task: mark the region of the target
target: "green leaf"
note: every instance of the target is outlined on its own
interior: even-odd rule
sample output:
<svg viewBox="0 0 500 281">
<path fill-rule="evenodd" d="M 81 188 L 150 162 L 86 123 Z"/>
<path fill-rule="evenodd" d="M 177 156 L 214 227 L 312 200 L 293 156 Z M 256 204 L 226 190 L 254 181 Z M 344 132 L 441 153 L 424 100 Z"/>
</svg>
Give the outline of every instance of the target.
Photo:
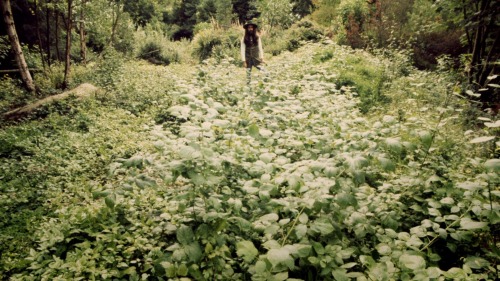
<svg viewBox="0 0 500 281">
<path fill-rule="evenodd" d="M 325 253 L 325 249 L 322 244 L 318 242 L 312 241 L 311 243 L 313 246 L 313 248 L 318 255 L 323 255 Z"/>
<path fill-rule="evenodd" d="M 287 280 L 288 276 L 288 272 L 281 272 L 276 274 L 272 277 L 271 281 L 283 281 Z"/>
<path fill-rule="evenodd" d="M 113 209 L 114 209 L 115 205 L 115 197 L 113 193 L 112 195 L 110 195 L 106 197 L 105 198 L 105 203 L 108 208 Z"/>
<path fill-rule="evenodd" d="M 248 134 L 253 137 L 256 138 L 258 138 L 260 135 L 259 131 L 259 127 L 255 124 L 251 124 L 248 128 Z"/>
<path fill-rule="evenodd" d="M 486 122 L 483 124 L 487 127 L 492 128 L 496 128 L 500 127 L 500 120 L 498 120 L 494 122 Z"/>
<path fill-rule="evenodd" d="M 460 227 L 461 229 L 470 230 L 478 229 L 486 227 L 489 224 L 486 222 L 480 222 L 474 221 L 469 218 L 462 218 L 460 222 Z"/>
<path fill-rule="evenodd" d="M 390 254 L 392 250 L 390 246 L 384 243 L 380 243 L 375 247 L 378 252 L 382 255 L 388 255 Z"/>
<path fill-rule="evenodd" d="M 357 171 L 361 168 L 366 167 L 369 163 L 367 159 L 362 156 L 358 155 L 354 155 L 354 156 L 347 155 L 346 157 L 345 155 L 345 160 L 352 172 L 353 171 Z"/>
<path fill-rule="evenodd" d="M 136 267 L 134 266 L 132 266 L 128 268 L 127 269 L 122 271 L 121 273 L 125 275 L 132 275 L 137 274 L 136 269 Z"/>
<path fill-rule="evenodd" d="M 202 174 L 195 172 L 197 171 L 191 170 L 187 172 L 187 174 L 189 178 L 192 182 L 194 185 L 199 186 L 205 184 L 206 180 L 205 178 Z"/>
<path fill-rule="evenodd" d="M 333 232 L 334 230 L 334 228 L 332 224 L 327 222 L 316 221 L 310 226 L 310 230 L 316 233 L 320 233 L 322 235 L 327 235 Z"/>
<path fill-rule="evenodd" d="M 279 216 L 275 213 L 272 213 L 264 215 L 259 218 L 259 221 L 276 222 L 279 220 Z"/>
<path fill-rule="evenodd" d="M 298 239 L 300 239 L 304 237 L 307 233 L 307 226 L 303 224 L 300 224 L 295 227 L 295 233 Z"/>
<path fill-rule="evenodd" d="M 179 155 L 182 159 L 187 160 L 192 160 L 201 157 L 201 152 L 193 147 L 191 146 L 187 146 L 187 145 L 180 148 L 179 153 Z"/>
<path fill-rule="evenodd" d="M 344 208 L 350 206 L 356 206 L 358 203 L 355 196 L 351 193 L 341 192 L 339 193 L 338 193 L 336 197 L 337 203 L 340 207 Z"/>
<path fill-rule="evenodd" d="M 450 197 L 446 197 L 442 199 L 441 198 L 440 203 L 447 205 L 451 205 L 455 203 L 454 199 Z"/>
<path fill-rule="evenodd" d="M 394 171 L 395 169 L 395 165 L 393 161 L 389 159 L 381 157 L 382 158 L 379 158 L 380 165 L 384 171 L 388 172 L 390 171 Z"/>
<path fill-rule="evenodd" d="M 241 241 L 236 244 L 237 252 L 238 257 L 242 257 L 245 262 L 250 263 L 253 261 L 258 254 L 258 249 L 254 246 L 253 242 L 247 240 L 245 241 Z"/>
<path fill-rule="evenodd" d="M 361 263 L 362 263 L 363 266 L 370 267 L 374 264 L 375 264 L 375 263 L 374 259 L 370 256 L 365 255 L 361 255 L 359 258 Z"/>
<path fill-rule="evenodd" d="M 185 264 L 181 264 L 177 269 L 177 275 L 182 276 L 187 276 L 188 274 L 188 268 Z"/>
<path fill-rule="evenodd" d="M 496 210 L 495 209 L 492 213 L 491 211 L 488 217 L 490 221 L 490 223 L 494 225 L 495 224 L 496 224 L 500 223 L 500 212 Z"/>
<path fill-rule="evenodd" d="M 399 261 L 403 266 L 409 269 L 414 270 L 421 269 L 425 268 L 426 264 L 426 263 L 423 257 L 416 255 L 408 254 L 404 254 L 400 256 Z"/>
<path fill-rule="evenodd" d="M 107 196 L 111 193 L 107 191 L 101 191 L 103 192 L 97 191 L 95 192 L 93 192 L 92 195 L 94 199 L 99 199 Z"/>
<path fill-rule="evenodd" d="M 261 274 L 266 272 L 267 268 L 267 266 L 265 262 L 260 260 L 256 262 L 255 267 L 255 271 L 257 274 Z"/>
<path fill-rule="evenodd" d="M 482 94 L 476 93 L 475 93 L 471 90 L 466 90 L 466 94 L 473 97 L 480 97 L 481 95 Z"/>
<path fill-rule="evenodd" d="M 286 248 L 293 257 L 298 258 L 303 258 L 309 256 L 311 252 L 312 246 L 307 244 L 294 244 L 292 245 L 285 245 L 284 248 Z"/>
<path fill-rule="evenodd" d="M 347 263 L 341 266 L 341 268 L 343 268 L 348 269 L 353 267 L 359 264 L 355 262 L 349 262 L 351 263 Z"/>
<path fill-rule="evenodd" d="M 392 152 L 397 155 L 399 155 L 401 154 L 403 150 L 403 146 L 399 138 L 387 138 L 385 142 L 386 142 L 387 148 Z"/>
<path fill-rule="evenodd" d="M 165 269 L 166 275 L 168 277 L 175 277 L 176 275 L 176 269 L 174 265 L 169 262 L 160 262 L 161 266 Z"/>
<path fill-rule="evenodd" d="M 445 272 L 443 272 L 443 275 L 447 278 L 458 280 L 464 280 L 464 279 L 466 276 L 461 268 L 454 267 Z"/>
<path fill-rule="evenodd" d="M 442 272 L 439 268 L 435 267 L 430 267 L 425 270 L 427 270 L 427 274 L 429 278 L 434 279 L 435 279 L 440 277 Z"/>
<path fill-rule="evenodd" d="M 191 228 L 187 226 L 183 225 L 177 231 L 176 236 L 178 241 L 182 244 L 186 245 L 191 243 L 194 239 L 194 234 Z"/>
<path fill-rule="evenodd" d="M 277 267 L 279 265 L 285 265 L 289 267 L 291 269 L 293 269 L 294 265 L 294 260 L 291 256 L 289 252 L 286 248 L 281 248 L 279 249 L 272 249 L 268 251 L 267 255 L 266 255 L 269 262 L 270 262 L 273 267 Z"/>
<path fill-rule="evenodd" d="M 420 133 L 419 131 L 419 136 L 422 143 L 423 143 L 424 147 L 428 148 L 432 143 L 433 137 L 431 133 L 432 132 L 426 131 L 421 131 Z"/>
<path fill-rule="evenodd" d="M 477 144 L 475 143 L 480 143 L 487 142 L 491 140 L 495 139 L 495 136 L 485 136 L 481 137 L 475 138 L 470 141 L 470 143 Z"/>
<path fill-rule="evenodd" d="M 475 256 L 470 256 L 465 259 L 465 264 L 471 268 L 474 269 L 479 269 L 488 267 L 490 264 L 488 261 L 482 258 Z"/>
<path fill-rule="evenodd" d="M 484 164 L 484 166 L 487 170 L 496 172 L 500 171 L 500 159 L 488 159 Z"/>
<path fill-rule="evenodd" d="M 202 250 L 198 242 L 193 242 L 183 247 L 184 248 L 185 252 L 188 257 L 190 261 L 195 262 L 199 262 L 201 259 L 203 255 Z"/>
</svg>

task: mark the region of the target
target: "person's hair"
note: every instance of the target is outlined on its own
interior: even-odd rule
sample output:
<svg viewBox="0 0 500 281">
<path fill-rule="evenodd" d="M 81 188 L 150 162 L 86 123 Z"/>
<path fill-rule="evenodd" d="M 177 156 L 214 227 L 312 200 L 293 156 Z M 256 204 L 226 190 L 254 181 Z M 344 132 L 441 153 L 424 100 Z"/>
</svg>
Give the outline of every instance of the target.
<svg viewBox="0 0 500 281">
<path fill-rule="evenodd" d="M 246 28 L 245 31 L 244 39 L 244 43 L 245 45 L 250 47 L 251 46 L 257 45 L 258 39 L 259 38 L 258 33 L 256 28 L 254 28 L 254 32 L 255 33 L 251 34 L 248 32 L 248 28 Z"/>
</svg>

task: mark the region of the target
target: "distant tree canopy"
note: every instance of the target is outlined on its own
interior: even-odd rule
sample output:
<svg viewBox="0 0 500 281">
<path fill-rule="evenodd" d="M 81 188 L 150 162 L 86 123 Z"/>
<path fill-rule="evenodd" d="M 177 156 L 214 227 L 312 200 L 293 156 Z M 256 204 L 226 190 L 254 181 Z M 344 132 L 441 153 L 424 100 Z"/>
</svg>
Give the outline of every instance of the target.
<svg viewBox="0 0 500 281">
<path fill-rule="evenodd" d="M 159 16 L 154 2 L 149 0 L 124 0 L 123 10 L 128 13 L 131 17 L 136 27 L 140 26 L 144 27 L 148 23 L 154 18 L 156 18 Z"/>
<path fill-rule="evenodd" d="M 280 31 L 288 28 L 301 18 L 307 17 L 327 30 L 327 34 L 341 43 L 357 48 L 375 47 L 380 48 L 404 48 L 411 51 L 416 67 L 428 69 L 436 66 L 440 57 L 445 56 L 451 58 L 454 67 L 459 67 L 467 74 L 468 82 L 475 90 L 484 89 L 490 84 L 492 75 L 498 73 L 500 26 L 500 2 L 492 0 L 443 0 L 439 1 L 429 0 L 20 0 L 11 2 L 12 10 L 20 43 L 24 50 L 28 67 L 46 65 L 67 60 L 67 54 L 72 62 L 86 62 L 86 49 L 98 53 L 109 47 L 130 55 L 137 46 L 134 37 L 138 29 L 153 29 L 172 40 L 192 39 L 197 31 L 201 30 L 204 23 L 215 22 L 220 28 L 226 28 L 235 23 L 242 23 L 255 18 L 267 29 Z M 13 66 L 14 57 L 6 40 L 6 28 L 3 22 L 0 26 L 0 69 Z M 485 99 L 490 100 L 495 96 L 492 89 Z M 68 39 L 73 39 L 71 43 L 67 46 Z"/>
</svg>

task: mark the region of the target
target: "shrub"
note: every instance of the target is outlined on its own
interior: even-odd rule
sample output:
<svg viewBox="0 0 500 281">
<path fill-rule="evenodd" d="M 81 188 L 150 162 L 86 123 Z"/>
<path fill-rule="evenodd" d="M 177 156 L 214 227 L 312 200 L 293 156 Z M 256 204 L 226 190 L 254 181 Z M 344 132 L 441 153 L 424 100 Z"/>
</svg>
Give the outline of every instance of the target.
<svg viewBox="0 0 500 281">
<path fill-rule="evenodd" d="M 277 55 L 282 52 L 286 50 L 292 52 L 299 48 L 304 44 L 302 43 L 307 41 L 312 42 L 318 42 L 324 35 L 323 30 L 319 28 L 316 24 L 308 20 L 303 20 L 293 25 L 290 29 L 276 33 L 268 38 L 269 43 L 267 44 L 264 50 L 274 55 Z"/>
<path fill-rule="evenodd" d="M 342 25 L 343 35 L 342 39 L 345 39 L 345 43 L 341 40 L 339 43 L 347 44 L 354 48 L 359 48 L 364 47 L 366 43 L 362 37 L 363 26 L 367 19 L 369 12 L 366 2 L 361 0 L 347 0 L 341 2 L 338 8 L 339 21 Z"/>
<path fill-rule="evenodd" d="M 4 76 L 4 78 L 0 79 L 0 112 L 6 112 L 11 109 L 18 106 L 23 105 L 29 96 L 27 92 L 23 90 L 20 80 L 14 79 L 8 76 Z"/>
<path fill-rule="evenodd" d="M 155 64 L 167 65 L 173 63 L 185 63 L 191 61 L 191 48 L 192 48 L 187 39 L 183 39 L 178 41 L 174 41 L 170 40 L 164 31 L 158 31 L 158 28 L 148 25 L 144 28 L 140 28 L 135 34 L 136 48 L 136 57 L 147 60 Z"/>
<path fill-rule="evenodd" d="M 459 56 L 466 51 L 460 40 L 462 33 L 460 30 L 453 30 L 451 31 L 441 30 L 424 34 L 421 34 L 416 41 L 413 47 L 414 55 L 414 60 L 415 66 L 421 69 L 434 69 L 438 63 L 437 58 L 443 55 L 450 55 L 454 60 L 454 66 L 459 67 Z"/>
<path fill-rule="evenodd" d="M 311 15 L 312 19 L 319 24 L 323 26 L 331 26 L 334 21 L 336 20 L 337 16 L 337 6 L 339 5 L 340 1 L 341 0 L 321 0 L 323 1 L 318 1 L 318 3 L 315 8 L 314 12 Z"/>
<path fill-rule="evenodd" d="M 122 68 L 124 60 L 122 55 L 112 48 L 109 48 L 104 51 L 100 61 L 96 64 L 93 72 L 89 73 L 89 81 L 94 84 L 106 90 L 110 90 L 114 89 L 117 84 L 120 80 L 121 74 L 123 70 Z"/>
<path fill-rule="evenodd" d="M 205 29 L 196 34 L 193 40 L 194 49 L 193 52 L 194 56 L 198 58 L 201 61 L 210 58 L 214 53 L 216 46 L 222 45 L 223 41 L 222 37 L 219 32 L 212 29 Z"/>
<path fill-rule="evenodd" d="M 163 55 L 163 49 L 161 45 L 157 42 L 148 42 L 140 49 L 138 57 L 142 59 L 146 60 L 154 64 L 160 64 L 167 65 L 171 63 L 171 62 L 170 58 Z"/>
<path fill-rule="evenodd" d="M 227 57 L 239 58 L 240 39 L 243 33 L 238 25 L 227 29 L 221 29 L 214 27 L 207 29 L 200 30 L 195 36 L 192 43 L 194 47 L 193 54 L 200 62 L 209 58 L 214 58 L 219 61 L 224 58 Z"/>
<path fill-rule="evenodd" d="M 336 82 L 340 87 L 343 86 L 354 87 L 354 91 L 358 93 L 360 100 L 359 108 L 362 113 L 367 113 L 371 107 L 375 106 L 380 102 L 386 100 L 381 91 L 385 77 L 382 69 L 375 67 L 365 65 L 362 61 L 353 62 L 353 67 L 341 72 L 337 78 Z"/>
</svg>

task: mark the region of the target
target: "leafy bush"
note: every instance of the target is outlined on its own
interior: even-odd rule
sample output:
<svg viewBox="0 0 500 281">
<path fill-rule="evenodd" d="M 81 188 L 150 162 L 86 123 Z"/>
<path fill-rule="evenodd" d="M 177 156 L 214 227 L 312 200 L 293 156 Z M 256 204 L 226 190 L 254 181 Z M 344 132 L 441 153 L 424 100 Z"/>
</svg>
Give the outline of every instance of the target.
<svg viewBox="0 0 500 281">
<path fill-rule="evenodd" d="M 214 58 L 219 61 L 224 58 L 229 57 L 236 58 L 240 58 L 239 54 L 240 40 L 243 33 L 239 28 L 239 26 L 232 26 L 231 28 L 225 29 L 219 29 L 214 27 L 209 29 L 201 29 L 195 36 L 192 43 L 194 46 L 193 54 L 200 62 L 209 58 Z"/>
<path fill-rule="evenodd" d="M 193 40 L 193 44 L 195 45 L 194 50 L 194 55 L 201 61 L 210 58 L 215 52 L 215 48 L 223 44 L 223 39 L 221 35 L 218 31 L 207 29 L 205 29 L 196 34 Z"/>
<path fill-rule="evenodd" d="M 341 28 L 338 37 L 338 42 L 342 44 L 347 44 L 354 48 L 359 48 L 364 47 L 366 43 L 362 36 L 364 28 L 364 24 L 368 21 L 369 14 L 369 10 L 366 1 L 358 0 L 343 0 L 338 7 L 338 11 L 339 23 L 341 24 Z"/>
<path fill-rule="evenodd" d="M 89 65 L 85 67 L 92 69 L 94 71 L 87 73 L 91 76 L 87 79 L 93 84 L 106 90 L 111 90 L 115 88 L 117 84 L 120 80 L 123 69 L 124 58 L 122 54 L 118 53 L 114 48 L 108 48 L 103 51 L 101 58 L 95 65 Z"/>
<path fill-rule="evenodd" d="M 293 25 L 291 28 L 284 31 L 275 32 L 275 33 L 267 37 L 265 51 L 270 53 L 274 55 L 277 55 L 286 50 L 292 52 L 296 50 L 302 46 L 306 42 L 317 42 L 323 38 L 323 31 L 317 25 L 310 21 L 306 20 L 303 20 Z"/>
<path fill-rule="evenodd" d="M 427 33 L 421 33 L 417 40 L 415 42 L 413 48 L 414 58 L 414 62 L 417 67 L 421 69 L 434 69 L 437 65 L 439 56 L 448 55 L 452 57 L 455 61 L 452 67 L 456 68 L 460 65 L 459 60 L 460 54 L 465 53 L 465 47 L 463 47 L 460 39 L 463 33 L 459 30 L 450 31 L 448 30 L 442 30 L 444 31 L 439 31 Z"/>
<path fill-rule="evenodd" d="M 146 60 L 154 64 L 167 65 L 179 59 L 175 57 L 171 58 L 163 55 L 163 50 L 161 45 L 156 42 L 148 42 L 139 50 L 139 53 L 138 57 L 142 59 Z M 173 59 L 174 61 L 171 60 Z"/>
<path fill-rule="evenodd" d="M 26 101 L 30 98 L 29 94 L 24 90 L 20 80 L 11 78 L 8 76 L 4 76 L 0 81 L 0 112 L 6 112 L 18 106 L 24 105 Z"/>
<path fill-rule="evenodd" d="M 361 112 L 366 113 L 372 108 L 387 101 L 387 97 L 383 95 L 384 86 L 389 78 L 386 68 L 382 65 L 371 62 L 371 58 L 359 54 L 355 52 L 346 55 L 345 52 L 341 57 L 337 57 L 338 53 L 335 50 L 327 49 L 314 55 L 314 59 L 317 63 L 326 62 L 330 64 L 332 69 L 336 69 L 339 73 L 328 80 L 336 83 L 339 87 L 345 87 L 350 88 L 359 95 L 360 102 L 359 105 Z"/>
</svg>

